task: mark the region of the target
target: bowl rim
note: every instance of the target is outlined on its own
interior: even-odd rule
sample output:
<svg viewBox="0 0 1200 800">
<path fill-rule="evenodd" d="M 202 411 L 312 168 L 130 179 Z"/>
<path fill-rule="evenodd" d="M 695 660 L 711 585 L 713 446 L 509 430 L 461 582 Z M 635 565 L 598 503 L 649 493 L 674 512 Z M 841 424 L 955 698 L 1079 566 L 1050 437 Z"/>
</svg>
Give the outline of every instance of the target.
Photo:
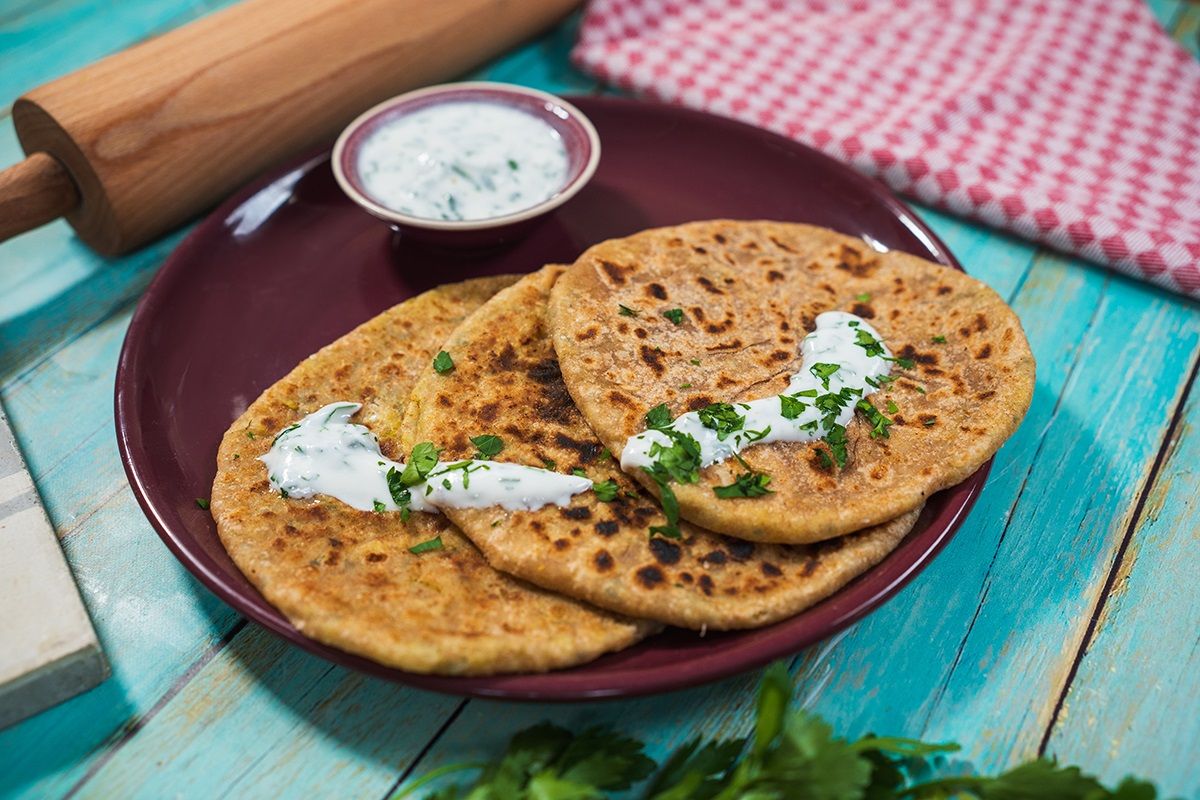
<svg viewBox="0 0 1200 800">
<path fill-rule="evenodd" d="M 359 115 L 342 130 L 334 144 L 331 155 L 331 166 L 336 182 L 352 201 L 374 216 L 397 225 L 439 231 L 479 231 L 502 227 L 538 217 L 555 209 L 575 196 L 591 179 L 597 168 L 601 152 L 600 138 L 593 124 L 581 110 L 561 97 L 535 88 L 508 83 L 487 81 L 463 81 L 433 85 L 396 95 L 373 106 Z M 563 119 L 578 126 L 583 132 L 588 144 L 587 158 L 581 170 L 557 192 L 536 205 L 508 214 L 476 220 L 436 220 L 408 215 L 377 203 L 369 197 L 354 177 L 342 168 L 343 155 L 350 142 L 368 123 L 387 111 L 422 97 L 471 89 L 482 89 L 534 98 L 561 108 L 567 114 Z"/>
</svg>

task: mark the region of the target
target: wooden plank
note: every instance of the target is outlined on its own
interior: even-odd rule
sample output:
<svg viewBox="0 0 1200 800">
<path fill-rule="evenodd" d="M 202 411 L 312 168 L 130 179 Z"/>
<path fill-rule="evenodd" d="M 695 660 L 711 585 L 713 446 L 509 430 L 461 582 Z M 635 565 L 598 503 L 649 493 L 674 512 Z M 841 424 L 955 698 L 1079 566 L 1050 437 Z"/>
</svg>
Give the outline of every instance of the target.
<svg viewBox="0 0 1200 800">
<path fill-rule="evenodd" d="M 1200 394 L 1194 387 L 1118 571 L 1092 641 L 1081 662 L 1048 743 L 1047 752 L 1059 758 L 1093 764 L 1102 775 L 1115 781 L 1128 772 L 1153 776 L 1166 796 L 1200 797 L 1200 654 L 1200 596 L 1194 570 L 1200 559 L 1200 469 Z"/>
<path fill-rule="evenodd" d="M 11 433 L 5 415 L 0 408 L 0 544 L 6 556 L 0 560 L 0 706 L 0 729 L 96 686 L 108 676 L 108 666 L 54 532 L 39 501 L 38 494 Z"/>
<path fill-rule="evenodd" d="M 384 683 L 332 665 L 297 649 L 251 624 L 187 683 L 126 745 L 115 752 L 82 787 L 77 797 L 156 798 L 170 796 L 206 797 L 227 794 L 242 797 L 273 797 L 289 795 L 361 797 L 382 796 L 394 781 L 395 770 L 410 762 L 460 701 Z"/>
<path fill-rule="evenodd" d="M 128 489 L 117 454 L 112 424 L 111 378 L 129 316 L 128 311 L 95 327 L 4 389 L 3 398 L 53 522 L 64 536 L 63 545 L 97 630 L 112 659 L 113 677 L 96 689 L 0 733 L 0 793 L 37 797 L 58 796 L 70 788 L 105 750 L 137 727 L 195 662 L 210 657 L 239 619 L 233 611 L 203 590 L 157 540 Z"/>
</svg>

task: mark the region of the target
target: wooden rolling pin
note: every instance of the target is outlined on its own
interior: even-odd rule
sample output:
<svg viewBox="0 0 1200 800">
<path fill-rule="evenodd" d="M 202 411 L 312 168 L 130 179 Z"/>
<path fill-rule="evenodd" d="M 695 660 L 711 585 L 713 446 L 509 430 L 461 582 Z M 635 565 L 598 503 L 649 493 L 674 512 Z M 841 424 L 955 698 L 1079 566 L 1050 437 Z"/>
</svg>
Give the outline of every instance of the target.
<svg viewBox="0 0 1200 800">
<path fill-rule="evenodd" d="M 0 241 L 65 215 L 83 240 L 102 254 L 117 254 L 137 247 L 207 208 L 274 163 L 336 135 L 359 112 L 401 91 L 455 77 L 560 20 L 579 0 L 247 0 L 39 87 L 16 100 L 11 116 L 28 159 L 0 173 Z"/>
</svg>

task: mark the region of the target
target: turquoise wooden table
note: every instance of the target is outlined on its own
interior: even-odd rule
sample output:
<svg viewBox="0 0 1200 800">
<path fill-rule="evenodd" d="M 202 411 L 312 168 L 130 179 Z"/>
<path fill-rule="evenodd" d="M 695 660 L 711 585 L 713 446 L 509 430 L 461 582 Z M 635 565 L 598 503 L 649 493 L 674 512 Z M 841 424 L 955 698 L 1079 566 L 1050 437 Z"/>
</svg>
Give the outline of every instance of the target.
<svg viewBox="0 0 1200 800">
<path fill-rule="evenodd" d="M 924 208 L 917 208 L 966 266 L 1009 300 L 1024 323 L 1040 367 L 1035 397 L 1025 424 L 999 454 L 983 496 L 959 534 L 930 568 L 873 616 L 795 658 L 799 700 L 849 735 L 872 731 L 963 742 L 962 758 L 984 772 L 1042 753 L 1084 766 L 1109 780 L 1135 771 L 1174 794 L 1200 799 L 1200 390 L 1194 389 L 1200 354 L 1200 308 L 1197 304 Z M 118 260 L 96 257 L 60 222 L 0 246 L 0 385 L 5 406 L 114 669 L 104 685 L 0 734 L 0 797 L 384 797 L 415 772 L 497 752 L 513 731 L 544 718 L 571 726 L 613 721 L 646 741 L 655 759 L 696 734 L 728 735 L 749 727 L 756 674 L 650 699 L 589 705 L 521 705 L 443 697 L 378 681 L 317 660 L 247 623 L 193 580 L 160 543 L 134 501 L 116 452 L 111 395 L 118 350 L 138 296 L 185 230 Z M 0 3 L 0 105 L 7 106 L 23 90 L 207 12 L 221 3 L 202 0 L 5 0 Z M 560 93 L 602 91 L 566 62 L 576 20 L 481 70 L 479 77 L 529 84 Z M 1200 7 L 1175 0 L 1152 3 L 1163 25 L 1195 52 Z M 14 163 L 20 153 L 8 120 L 0 124 L 0 164 Z"/>
</svg>

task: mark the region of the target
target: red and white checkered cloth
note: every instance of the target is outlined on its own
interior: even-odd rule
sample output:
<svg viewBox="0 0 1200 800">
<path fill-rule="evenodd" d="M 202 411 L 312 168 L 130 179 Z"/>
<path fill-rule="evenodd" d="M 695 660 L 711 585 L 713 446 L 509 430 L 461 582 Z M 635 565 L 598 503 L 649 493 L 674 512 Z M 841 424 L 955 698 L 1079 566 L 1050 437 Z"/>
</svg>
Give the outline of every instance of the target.
<svg viewBox="0 0 1200 800">
<path fill-rule="evenodd" d="M 1164 33 L 1141 0 L 591 0 L 573 57 L 582 68 L 624 89 L 743 120 L 809 144 L 908 195 L 1194 297 L 1200 297 L 1200 64 Z"/>
</svg>

